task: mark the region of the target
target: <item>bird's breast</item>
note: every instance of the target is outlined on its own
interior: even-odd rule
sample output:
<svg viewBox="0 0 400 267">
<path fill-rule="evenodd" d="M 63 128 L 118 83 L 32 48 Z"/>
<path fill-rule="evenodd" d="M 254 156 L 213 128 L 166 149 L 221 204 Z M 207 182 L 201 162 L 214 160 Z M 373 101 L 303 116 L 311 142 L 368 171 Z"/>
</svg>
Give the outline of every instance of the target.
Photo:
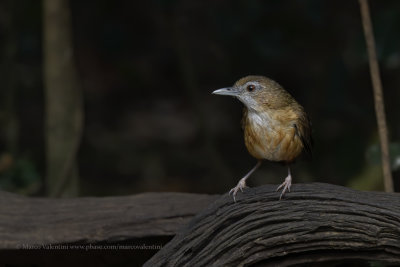
<svg viewBox="0 0 400 267">
<path fill-rule="evenodd" d="M 296 122 L 297 114 L 289 110 L 281 110 L 283 111 L 267 112 L 246 112 L 244 120 L 244 134 L 245 144 L 250 154 L 257 159 L 265 159 L 273 161 L 282 161 L 291 162 L 301 153 L 303 146 L 294 126 Z"/>
</svg>

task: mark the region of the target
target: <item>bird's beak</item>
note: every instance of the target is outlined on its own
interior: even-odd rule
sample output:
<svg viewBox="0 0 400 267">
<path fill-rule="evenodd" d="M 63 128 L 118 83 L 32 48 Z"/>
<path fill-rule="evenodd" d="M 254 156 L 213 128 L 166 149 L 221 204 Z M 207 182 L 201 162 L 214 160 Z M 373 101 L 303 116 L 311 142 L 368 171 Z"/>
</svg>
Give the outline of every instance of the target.
<svg viewBox="0 0 400 267">
<path fill-rule="evenodd" d="M 212 92 L 212 94 L 223 95 L 233 96 L 237 96 L 239 95 L 239 91 L 238 88 L 232 87 L 228 87 L 224 88 L 218 89 Z"/>
</svg>

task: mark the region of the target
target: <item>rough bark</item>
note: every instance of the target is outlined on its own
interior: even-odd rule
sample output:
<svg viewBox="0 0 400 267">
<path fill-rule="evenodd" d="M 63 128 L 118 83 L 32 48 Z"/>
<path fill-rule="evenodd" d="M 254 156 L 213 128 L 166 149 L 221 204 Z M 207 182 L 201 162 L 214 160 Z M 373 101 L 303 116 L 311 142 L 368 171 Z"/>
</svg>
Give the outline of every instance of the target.
<svg viewBox="0 0 400 267">
<path fill-rule="evenodd" d="M 16 249 L 36 245 L 43 246 L 47 244 L 116 242 L 148 237 L 162 237 L 175 235 L 179 228 L 183 227 L 193 216 L 219 197 L 215 195 L 206 195 L 179 193 L 146 193 L 133 196 L 96 198 L 96 197 L 54 199 L 55 198 L 30 198 L 4 192 L 0 192 L 0 249 Z"/>
<path fill-rule="evenodd" d="M 0 249 L 16 249 L 22 246 L 54 244 L 120 242 L 150 237 L 177 236 L 145 264 L 149 266 L 165 266 L 180 265 L 193 266 L 216 265 L 242 266 L 246 265 L 279 266 L 316 263 L 325 264 L 340 261 L 377 261 L 393 264 L 400 264 L 400 193 L 362 192 L 328 184 L 295 184 L 283 200 L 279 201 L 279 193 L 274 192 L 276 186 L 268 185 L 256 188 L 250 188 L 239 194 L 236 203 L 226 193 L 222 196 L 201 195 L 180 193 L 149 193 L 133 196 L 97 198 L 93 197 L 63 199 L 23 197 L 0 191 Z"/>
<path fill-rule="evenodd" d="M 283 200 L 279 201 L 279 194 L 274 192 L 275 186 L 266 186 L 250 189 L 239 195 L 235 204 L 227 194 L 223 196 L 198 215 L 164 247 L 145 264 L 145 266 L 245 266 L 250 265 L 273 266 L 283 266 L 299 264 L 322 264 L 336 262 L 375 261 L 400 265 L 400 194 L 392 193 L 364 192 L 327 184 L 295 184 Z"/>
</svg>

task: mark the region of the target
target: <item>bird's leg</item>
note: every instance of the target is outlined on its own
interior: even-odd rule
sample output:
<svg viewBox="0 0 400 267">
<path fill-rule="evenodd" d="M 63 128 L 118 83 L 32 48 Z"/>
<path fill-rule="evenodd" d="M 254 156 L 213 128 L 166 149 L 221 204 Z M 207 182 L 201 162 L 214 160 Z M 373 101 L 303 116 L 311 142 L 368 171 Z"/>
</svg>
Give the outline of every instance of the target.
<svg viewBox="0 0 400 267">
<path fill-rule="evenodd" d="M 284 195 L 286 191 L 290 192 L 290 190 L 292 179 L 291 175 L 290 166 L 288 166 L 288 176 L 286 177 L 284 182 L 278 187 L 276 191 L 280 190 L 283 187 L 282 192 L 279 199 L 281 199 Z"/>
<path fill-rule="evenodd" d="M 234 202 L 236 202 L 235 196 L 240 189 L 243 193 L 243 188 L 247 187 L 246 185 L 246 181 L 254 171 L 258 169 L 262 162 L 260 159 L 257 163 L 244 177 L 240 179 L 236 187 L 232 188 L 229 192 L 229 196 L 231 193 L 233 196 Z"/>
</svg>

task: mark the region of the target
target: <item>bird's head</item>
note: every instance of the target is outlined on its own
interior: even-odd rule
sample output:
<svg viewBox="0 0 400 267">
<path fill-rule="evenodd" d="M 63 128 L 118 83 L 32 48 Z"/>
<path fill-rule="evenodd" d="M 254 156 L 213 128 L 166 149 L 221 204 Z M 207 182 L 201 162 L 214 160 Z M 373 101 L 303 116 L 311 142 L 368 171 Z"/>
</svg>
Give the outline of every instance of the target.
<svg viewBox="0 0 400 267">
<path fill-rule="evenodd" d="M 239 79 L 232 87 L 228 87 L 219 89 L 212 92 L 212 94 L 225 95 L 236 97 L 238 99 L 249 109 L 257 112 L 261 112 L 267 109 L 276 109 L 281 108 L 290 104 L 293 100 L 289 93 L 284 90 L 278 83 L 266 77 L 262 76 L 246 76 L 246 77 Z"/>
</svg>

